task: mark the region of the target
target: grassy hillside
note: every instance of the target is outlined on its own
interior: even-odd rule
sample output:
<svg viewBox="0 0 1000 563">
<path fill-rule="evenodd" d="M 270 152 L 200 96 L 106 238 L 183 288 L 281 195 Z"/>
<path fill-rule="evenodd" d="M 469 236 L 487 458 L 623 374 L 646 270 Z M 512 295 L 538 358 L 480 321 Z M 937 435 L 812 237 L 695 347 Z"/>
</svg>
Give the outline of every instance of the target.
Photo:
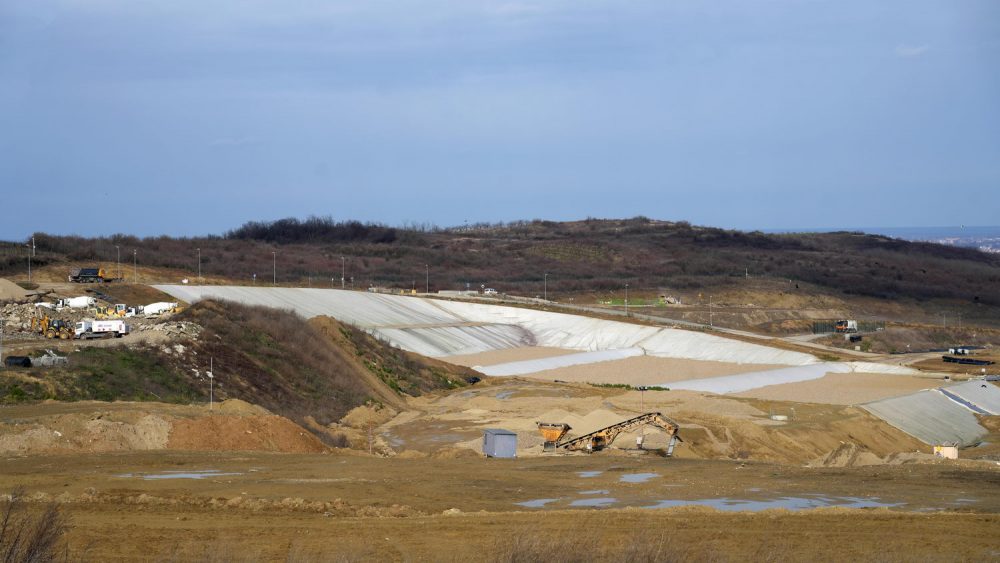
<svg viewBox="0 0 1000 563">
<path fill-rule="evenodd" d="M 835 296 L 858 296 L 923 303 L 932 300 L 953 307 L 972 307 L 968 318 L 995 319 L 1000 317 L 1000 257 L 975 250 L 851 233 L 773 235 L 694 226 L 684 223 L 635 218 L 627 220 L 589 220 L 561 223 L 539 221 L 497 225 L 477 225 L 452 229 L 402 229 L 316 219 L 250 223 L 223 236 L 195 239 L 117 237 L 88 239 L 37 234 L 36 266 L 72 266 L 114 262 L 117 244 L 125 255 L 137 248 L 140 266 L 166 268 L 186 277 L 197 275 L 197 249 L 201 248 L 202 272 L 213 279 L 249 283 L 256 272 L 258 283 L 269 283 L 274 272 L 280 285 L 340 286 L 341 271 L 357 288 L 373 285 L 434 290 L 486 286 L 521 294 L 541 295 L 546 272 L 550 298 L 618 290 L 627 282 L 635 293 L 667 287 L 679 290 L 710 291 L 748 276 L 806 285 Z M 22 248 L 0 260 L 0 276 L 19 276 L 27 266 Z"/>
<path fill-rule="evenodd" d="M 185 403 L 208 400 L 209 382 L 206 375 L 211 357 L 214 361 L 215 399 L 239 398 L 301 423 L 307 416 L 324 425 L 339 419 L 350 409 L 370 401 L 399 405 L 403 394 L 416 395 L 429 390 L 462 386 L 472 371 L 415 356 L 383 344 L 363 332 L 326 318 L 308 322 L 287 312 L 205 300 L 188 309 L 175 320 L 195 322 L 205 328 L 197 340 L 161 346 L 87 348 L 71 355 L 68 368 L 9 370 L 0 377 L 0 402 L 9 403 L 48 399 L 67 400 L 122 400 Z"/>
</svg>

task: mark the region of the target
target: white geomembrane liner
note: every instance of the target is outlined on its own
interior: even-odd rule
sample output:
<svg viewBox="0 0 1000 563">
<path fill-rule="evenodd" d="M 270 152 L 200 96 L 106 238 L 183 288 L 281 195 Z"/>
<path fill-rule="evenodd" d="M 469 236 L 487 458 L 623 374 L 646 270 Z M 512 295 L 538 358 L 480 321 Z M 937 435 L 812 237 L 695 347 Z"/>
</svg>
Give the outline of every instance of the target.
<svg viewBox="0 0 1000 563">
<path fill-rule="evenodd" d="M 974 380 L 940 389 L 944 394 L 954 401 L 980 414 L 991 415 L 1000 415 L 1000 388 L 984 380 Z"/>
<path fill-rule="evenodd" d="M 973 411 L 949 398 L 938 389 L 934 389 L 864 404 L 860 406 L 895 427 L 930 445 L 939 445 L 957 443 L 960 447 L 976 444 L 988 431 L 980 426 Z"/>
<path fill-rule="evenodd" d="M 669 389 L 700 391 L 721 394 L 738 393 L 766 386 L 798 382 L 822 378 L 828 373 L 846 373 L 852 371 L 848 365 L 841 363 L 830 363 L 799 366 L 733 375 L 683 381 L 658 385 Z"/>
<path fill-rule="evenodd" d="M 248 304 L 292 310 L 307 318 L 325 315 L 362 328 L 406 350 L 437 357 L 524 346 L 540 346 L 588 351 L 640 348 L 647 354 L 660 357 L 751 364 L 805 365 L 819 363 L 813 356 L 686 330 L 652 327 L 565 314 L 511 307 L 339 290 L 271 287 L 158 285 L 158 289 L 191 304 L 205 298 L 217 298 Z"/>
<path fill-rule="evenodd" d="M 644 355 L 644 351 L 639 348 L 626 348 L 628 349 L 605 350 L 564 355 L 531 360 L 527 360 L 482 366 L 473 366 L 476 370 L 491 376 L 504 376 L 519 375 L 578 365 L 617 360 Z"/>
<path fill-rule="evenodd" d="M 732 375 L 698 379 L 662 384 L 659 387 L 716 393 L 721 394 L 738 393 L 766 386 L 800 382 L 822 378 L 828 373 L 847 373 L 852 372 L 912 375 L 920 372 L 907 367 L 866 362 L 835 362 L 798 366 Z"/>
</svg>

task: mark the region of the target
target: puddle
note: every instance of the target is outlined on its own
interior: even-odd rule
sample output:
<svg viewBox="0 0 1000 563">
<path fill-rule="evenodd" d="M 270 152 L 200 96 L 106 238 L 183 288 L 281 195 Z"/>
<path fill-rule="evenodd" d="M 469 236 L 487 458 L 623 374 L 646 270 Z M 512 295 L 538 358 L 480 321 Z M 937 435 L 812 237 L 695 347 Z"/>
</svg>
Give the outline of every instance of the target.
<svg viewBox="0 0 1000 563">
<path fill-rule="evenodd" d="M 584 495 L 605 495 L 609 494 L 609 490 L 589 490 L 587 491 L 580 491 L 579 494 Z"/>
<path fill-rule="evenodd" d="M 805 510 L 827 507 L 862 508 L 895 507 L 904 503 L 889 503 L 879 502 L 879 498 L 837 497 L 830 498 L 818 496 L 813 498 L 797 497 L 784 497 L 768 500 L 750 500 L 725 498 L 689 500 L 662 500 L 655 504 L 643 508 L 665 508 L 690 505 L 707 506 L 723 511 L 731 511 L 735 512 L 746 511 L 753 512 L 772 509 Z"/>
<path fill-rule="evenodd" d="M 652 478 L 660 476 L 656 473 L 637 473 L 635 474 L 626 474 L 621 476 L 619 480 L 620 482 L 629 483 L 643 483 L 647 481 Z"/>
<path fill-rule="evenodd" d="M 236 472 L 222 472 L 218 470 L 199 470 L 197 471 L 167 471 L 157 474 L 135 474 L 129 473 L 118 475 L 118 477 L 125 478 L 131 478 L 136 477 L 145 480 L 184 479 L 201 479 L 228 476 L 242 475 L 244 473 Z"/>
<path fill-rule="evenodd" d="M 609 497 L 600 497 L 598 498 L 589 498 L 572 501 L 569 506 L 574 507 L 603 507 L 618 502 L 617 499 Z"/>
<path fill-rule="evenodd" d="M 510 398 L 515 392 L 515 391 L 511 390 L 513 391 L 506 391 L 500 392 L 495 395 L 496 398 L 500 400 L 505 400 Z"/>
<path fill-rule="evenodd" d="M 525 507 L 530 508 L 541 508 L 550 503 L 559 500 L 559 499 L 554 498 L 541 499 L 535 499 L 514 504 Z"/>
<path fill-rule="evenodd" d="M 589 478 L 596 477 L 602 474 L 604 471 L 578 471 L 577 475 L 582 478 Z"/>
</svg>

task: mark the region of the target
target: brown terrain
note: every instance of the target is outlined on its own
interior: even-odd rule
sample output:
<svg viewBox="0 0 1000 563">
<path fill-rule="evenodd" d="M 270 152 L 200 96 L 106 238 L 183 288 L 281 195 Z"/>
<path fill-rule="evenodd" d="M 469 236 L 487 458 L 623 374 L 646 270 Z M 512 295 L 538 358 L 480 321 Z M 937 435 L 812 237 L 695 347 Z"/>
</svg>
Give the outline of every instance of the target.
<svg viewBox="0 0 1000 563">
<path fill-rule="evenodd" d="M 387 347 L 365 333 L 326 317 L 305 321 L 282 313 L 208 302 L 154 323 L 187 323 L 191 331 L 157 331 L 158 338 L 99 341 L 101 356 L 88 355 L 80 344 L 18 337 L 18 351 L 52 346 L 70 355 L 70 367 L 4 373 L 5 396 L 0 411 L 0 492 L 23 487 L 31 511 L 54 503 L 71 522 L 65 537 L 72 561 L 549 561 L 994 560 L 1000 558 L 1000 417 L 980 417 L 990 435 L 953 461 L 932 457 L 929 447 L 854 405 L 936 386 L 962 374 L 929 354 L 853 354 L 835 341 L 771 341 L 772 336 L 730 335 L 740 339 L 801 351 L 925 368 L 920 374 L 830 373 L 823 378 L 726 395 L 670 390 L 640 391 L 630 387 L 744 373 L 777 367 L 642 356 L 504 378 L 483 377 L 470 367 L 563 355 L 574 351 L 546 348 L 515 349 L 434 360 Z M 535 422 L 567 422 L 574 437 L 652 410 L 679 422 L 681 442 L 670 459 L 661 455 L 667 439 L 657 429 L 643 429 L 645 450 L 635 449 L 637 431 L 621 435 L 612 448 L 593 454 L 544 454 Z M 480 455 L 484 428 L 504 428 L 518 433 L 518 459 L 487 459 Z M 124 302 L 167 300 L 143 285 L 110 284 L 100 289 Z M 193 370 L 207 355 L 218 362 L 214 404 L 208 405 L 207 380 Z M 924 335 L 921 344 L 941 339 L 928 328 L 912 333 L 886 332 L 884 343 Z M 142 401 L 76 400 L 106 388 Z M 42 288 L 69 293 L 78 288 L 54 279 Z M 154 388 L 144 375 L 152 364 L 160 367 Z M 994 336 L 977 332 L 987 345 Z M 976 357 L 993 358 L 987 347 Z"/>
</svg>

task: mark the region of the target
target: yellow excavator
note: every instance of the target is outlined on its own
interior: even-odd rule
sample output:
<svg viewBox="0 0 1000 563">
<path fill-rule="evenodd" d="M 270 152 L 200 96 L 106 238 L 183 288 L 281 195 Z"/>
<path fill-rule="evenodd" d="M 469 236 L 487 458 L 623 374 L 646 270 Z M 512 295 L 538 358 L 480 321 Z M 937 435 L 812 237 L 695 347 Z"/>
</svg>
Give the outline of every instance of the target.
<svg viewBox="0 0 1000 563">
<path fill-rule="evenodd" d="M 32 327 L 32 331 L 42 335 L 49 339 L 61 339 L 65 340 L 72 339 L 74 335 L 74 328 L 72 324 L 64 320 L 56 319 L 51 319 L 47 316 L 40 317 L 33 317 L 31 323 Z"/>
<path fill-rule="evenodd" d="M 552 423 L 540 422 L 536 423 L 540 432 L 545 439 L 544 450 L 554 450 L 560 448 L 572 451 L 585 451 L 589 453 L 603 449 L 609 446 L 616 439 L 618 435 L 645 426 L 653 426 L 661 429 L 670 437 L 665 456 L 670 457 L 676 444 L 680 439 L 678 434 L 679 424 L 658 412 L 649 412 L 578 437 L 560 441 L 571 428 L 566 423 Z"/>
</svg>

